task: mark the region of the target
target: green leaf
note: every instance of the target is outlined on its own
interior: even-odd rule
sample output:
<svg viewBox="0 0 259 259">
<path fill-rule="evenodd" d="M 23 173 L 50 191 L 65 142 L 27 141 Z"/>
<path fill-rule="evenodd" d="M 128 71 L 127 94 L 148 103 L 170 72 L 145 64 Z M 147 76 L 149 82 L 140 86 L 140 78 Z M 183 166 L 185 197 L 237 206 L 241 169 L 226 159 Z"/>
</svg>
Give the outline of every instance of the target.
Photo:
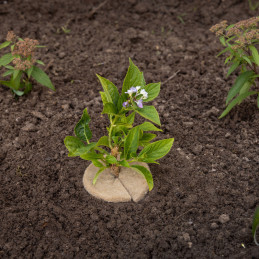
<svg viewBox="0 0 259 259">
<path fill-rule="evenodd" d="M 217 53 L 217 57 L 218 57 L 223 54 L 229 50 L 229 47 L 228 47 L 223 50 L 218 54 Z"/>
<path fill-rule="evenodd" d="M 250 78 L 254 75 L 254 72 L 252 71 L 247 71 L 239 75 L 234 84 L 228 93 L 227 99 L 226 100 L 226 104 L 228 104 L 238 93 L 242 87 L 249 79 Z"/>
<path fill-rule="evenodd" d="M 131 87 L 142 86 L 142 87 L 145 86 L 145 82 L 143 74 L 138 68 L 132 61 L 133 60 L 129 59 L 129 63 L 130 63 L 128 70 L 123 83 L 122 90 L 122 96 L 124 101 L 126 99 L 126 95 L 125 92 L 127 92 Z"/>
<path fill-rule="evenodd" d="M 118 163 L 120 166 L 127 167 L 127 168 L 130 167 L 130 163 L 129 165 L 128 161 L 124 160 L 120 161 L 118 161 Z"/>
<path fill-rule="evenodd" d="M 225 46 L 226 46 L 225 37 L 223 36 L 222 35 L 219 39 L 222 45 Z"/>
<path fill-rule="evenodd" d="M 19 90 L 21 85 L 20 83 L 23 72 L 19 70 L 17 70 L 18 72 L 16 76 L 17 77 L 13 77 L 13 75 L 11 79 L 12 87 L 13 89 L 17 91 Z"/>
<path fill-rule="evenodd" d="M 118 136 L 112 136 L 112 140 L 113 140 L 115 145 L 117 145 L 119 143 L 120 137 Z"/>
<path fill-rule="evenodd" d="M 241 57 L 251 66 L 252 66 L 252 64 L 251 60 L 246 56 Z"/>
<path fill-rule="evenodd" d="M 16 90 L 12 90 L 17 96 L 21 96 L 25 94 L 25 92 Z"/>
<path fill-rule="evenodd" d="M 10 65 L 5 65 L 7 66 L 3 66 L 6 68 L 12 70 L 14 70 L 14 67 Z"/>
<path fill-rule="evenodd" d="M 3 66 L 5 66 L 9 64 L 14 58 L 14 56 L 10 53 L 8 53 L 4 55 L 0 58 L 0 67 Z"/>
<path fill-rule="evenodd" d="M 240 90 L 239 93 L 239 95 L 243 94 L 247 92 L 248 92 L 252 85 L 252 83 L 251 83 L 248 81 L 247 81 Z"/>
<path fill-rule="evenodd" d="M 234 39 L 235 38 L 237 37 L 235 36 L 233 36 L 229 38 L 226 40 L 226 43 L 228 43 Z"/>
<path fill-rule="evenodd" d="M 33 66 L 33 70 L 31 74 L 32 77 L 39 83 L 51 89 L 51 90 L 55 91 L 55 88 L 47 74 L 40 68 L 39 68 L 35 66 Z"/>
<path fill-rule="evenodd" d="M 257 49 L 253 46 L 249 46 L 250 51 L 251 50 L 254 61 L 254 62 L 258 67 L 259 65 L 259 55 Z"/>
<path fill-rule="evenodd" d="M 90 117 L 87 111 L 87 108 L 85 108 L 83 112 L 83 114 L 81 118 L 77 124 L 74 130 L 75 134 L 80 140 L 84 141 L 89 142 L 92 136 L 92 133 L 89 127 L 90 119 Z"/>
<path fill-rule="evenodd" d="M 36 60 L 37 63 L 41 65 L 46 65 L 40 60 Z"/>
<path fill-rule="evenodd" d="M 237 61 L 233 63 L 229 69 L 226 76 L 227 77 L 233 72 L 234 72 L 239 65 L 240 63 L 241 62 Z"/>
<path fill-rule="evenodd" d="M 155 138 L 156 136 L 156 134 L 148 133 L 143 133 L 143 134 L 140 140 L 142 142 L 149 142 Z"/>
<path fill-rule="evenodd" d="M 133 127 L 132 126 L 132 125 L 127 124 L 123 124 L 119 125 L 117 124 L 115 128 L 114 126 L 113 133 L 115 134 L 119 132 L 124 132 L 124 134 L 127 134 L 128 130 Z"/>
<path fill-rule="evenodd" d="M 8 70 L 1 75 L 4 77 L 5 77 L 14 73 L 14 70 L 10 70 L 12 69 Z"/>
<path fill-rule="evenodd" d="M 259 205 L 256 209 L 253 220 L 252 228 L 252 232 L 255 244 L 258 246 L 259 246 L 259 244 L 256 239 L 256 231 L 259 225 Z"/>
<path fill-rule="evenodd" d="M 162 131 L 162 130 L 156 127 L 156 126 L 149 122 L 145 122 L 143 123 L 138 126 L 141 130 L 146 131 Z"/>
<path fill-rule="evenodd" d="M 147 119 L 159 125 L 161 125 L 158 113 L 154 106 L 145 106 L 142 108 L 138 108 L 136 111 L 138 114 Z"/>
<path fill-rule="evenodd" d="M 93 184 L 94 186 L 99 176 L 106 168 L 107 167 L 103 167 L 99 169 L 97 173 L 96 173 L 94 178 L 93 180 Z"/>
<path fill-rule="evenodd" d="M 151 83 L 145 86 L 144 89 L 148 94 L 148 98 L 147 99 L 143 99 L 143 102 L 148 102 L 154 99 L 159 95 L 161 83 L 160 82 L 158 83 Z"/>
<path fill-rule="evenodd" d="M 108 136 L 102 136 L 97 143 L 97 146 L 104 146 L 109 147 L 109 143 Z"/>
<path fill-rule="evenodd" d="M 11 41 L 6 41 L 0 45 L 0 49 L 4 48 L 10 45 L 11 43 Z"/>
<path fill-rule="evenodd" d="M 117 113 L 116 108 L 113 103 L 108 102 L 108 103 L 105 104 L 103 108 L 102 114 L 115 114 Z"/>
<path fill-rule="evenodd" d="M 14 70 L 14 71 L 12 79 L 15 80 L 17 77 L 20 71 L 21 70 Z"/>
<path fill-rule="evenodd" d="M 81 158 L 85 160 L 92 160 L 90 161 L 95 160 L 102 159 L 104 158 L 103 154 L 98 154 L 94 152 L 87 152 L 89 153 L 85 153 L 79 156 L 81 157 Z"/>
<path fill-rule="evenodd" d="M 97 143 L 95 142 L 91 143 L 87 145 L 84 144 L 81 140 L 76 137 L 72 136 L 67 136 L 64 141 L 64 143 L 69 152 L 68 156 L 71 157 L 79 156 L 90 151 L 91 149 L 95 147 Z"/>
<path fill-rule="evenodd" d="M 99 151 L 102 155 L 103 154 L 109 155 L 109 153 L 105 150 L 104 149 L 97 146 L 95 146 L 95 150 Z"/>
<path fill-rule="evenodd" d="M 171 139 L 166 139 L 157 141 L 150 144 L 145 147 L 140 153 L 138 157 L 142 157 L 151 159 L 156 160 L 161 158 L 167 154 L 170 150 L 173 144 L 174 140 L 173 138 L 169 138 Z"/>
<path fill-rule="evenodd" d="M 137 150 L 139 145 L 139 141 L 140 131 L 138 127 L 134 127 L 129 131 L 127 136 L 125 140 L 124 147 L 124 158 L 127 159 L 129 158 L 131 153 L 136 153 Z"/>
<path fill-rule="evenodd" d="M 109 164 L 117 164 L 117 160 L 114 156 L 110 155 L 107 155 L 105 158 L 106 162 Z"/>
<path fill-rule="evenodd" d="M 131 124 L 131 126 L 134 122 L 135 116 L 135 112 L 133 112 L 127 117 L 126 118 L 126 122 L 127 124 Z"/>
<path fill-rule="evenodd" d="M 92 164 L 93 162 L 94 166 L 102 168 L 103 166 L 104 168 L 104 164 L 97 160 L 93 159 L 92 160 Z"/>
<path fill-rule="evenodd" d="M 30 78 L 34 68 L 33 66 L 27 70 L 27 74 L 29 78 Z"/>
<path fill-rule="evenodd" d="M 139 141 L 139 146 L 143 146 L 144 147 L 150 144 L 150 141 L 154 139 L 155 137 L 156 139 L 156 135 L 151 133 L 143 133 L 143 134 Z"/>
<path fill-rule="evenodd" d="M 227 115 L 232 108 L 237 104 L 239 104 L 246 98 L 251 95 L 257 94 L 258 93 L 254 91 L 252 92 L 247 92 L 241 95 L 240 95 L 230 103 L 224 111 L 220 116 L 219 119 L 220 119 Z"/>
<path fill-rule="evenodd" d="M 6 81 L 0 80 L 0 84 L 4 85 L 10 88 L 15 90 L 11 81 Z"/>
<path fill-rule="evenodd" d="M 24 83 L 24 89 L 25 87 L 24 92 L 25 94 L 30 92 L 32 89 L 32 83 L 28 81 Z"/>
<path fill-rule="evenodd" d="M 138 157 L 137 159 L 140 163 L 141 162 L 149 163 L 160 164 L 153 159 L 147 158 L 142 158 Z"/>
<path fill-rule="evenodd" d="M 108 101 L 106 97 L 105 93 L 100 91 L 99 93 L 100 93 L 103 104 L 103 107 L 107 102 L 108 104 Z"/>
<path fill-rule="evenodd" d="M 104 90 L 105 95 L 108 102 L 112 102 L 113 103 L 115 107 L 117 107 L 117 103 L 119 98 L 119 93 L 117 87 L 111 82 L 107 79 L 97 74 L 97 76 L 101 83 Z"/>
<path fill-rule="evenodd" d="M 126 97 L 125 96 L 124 94 L 123 98 L 121 95 L 118 100 L 117 107 L 118 111 L 121 111 L 121 109 L 124 109 L 123 104 L 124 101 Z"/>
<path fill-rule="evenodd" d="M 230 56 L 226 58 L 224 64 L 226 64 L 231 60 L 233 56 L 231 54 Z"/>
<path fill-rule="evenodd" d="M 149 189 L 150 192 L 153 188 L 153 178 L 151 173 L 146 167 L 138 165 L 131 165 L 131 169 L 132 168 L 136 171 L 142 174 L 145 178 L 147 182 Z"/>
</svg>

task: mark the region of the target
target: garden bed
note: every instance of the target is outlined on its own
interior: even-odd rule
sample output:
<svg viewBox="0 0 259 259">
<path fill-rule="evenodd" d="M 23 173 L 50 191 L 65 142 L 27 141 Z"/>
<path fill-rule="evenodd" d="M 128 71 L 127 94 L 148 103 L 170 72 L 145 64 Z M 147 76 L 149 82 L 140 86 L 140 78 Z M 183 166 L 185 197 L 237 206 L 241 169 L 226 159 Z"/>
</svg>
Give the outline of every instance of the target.
<svg viewBox="0 0 259 259">
<path fill-rule="evenodd" d="M 259 258 L 259 250 L 253 242 L 251 228 L 254 211 L 259 202 L 258 184 L 259 160 L 259 114 L 254 97 L 250 97 L 223 119 L 217 119 L 224 109 L 224 100 L 236 76 L 225 79 L 226 69 L 223 57 L 216 58 L 216 54 L 222 49 L 218 40 L 209 30 L 212 25 L 226 19 L 232 23 L 255 16 L 259 13 L 249 9 L 248 1 L 168 1 L 107 1 L 99 9 L 95 9 L 103 1 L 38 1 L 10 1 L 0 1 L 0 42 L 4 41 L 7 32 L 12 29 L 18 36 L 34 38 L 47 47 L 41 50 L 40 58 L 46 65 L 46 71 L 51 78 L 57 90 L 53 92 L 42 86 L 36 85 L 31 94 L 15 100 L 8 88 L 0 87 L 0 215 L 0 258 L 220 258 Z M 123 79 L 127 71 L 129 56 L 143 72 L 147 83 L 162 81 L 160 96 L 154 102 L 160 114 L 163 132 L 158 132 L 158 139 L 174 137 L 175 141 L 171 152 L 160 161 L 160 165 L 149 165 L 154 178 L 154 188 L 140 203 L 108 203 L 94 198 L 85 191 L 82 181 L 84 171 L 90 163 L 79 158 L 69 158 L 63 141 L 66 135 L 73 135 L 73 128 L 86 106 L 92 119 L 90 126 L 97 140 L 106 133 L 107 119 L 101 114 L 102 106 L 98 91 L 102 90 L 95 73 L 99 74 L 109 79 L 121 88 Z"/>
</svg>

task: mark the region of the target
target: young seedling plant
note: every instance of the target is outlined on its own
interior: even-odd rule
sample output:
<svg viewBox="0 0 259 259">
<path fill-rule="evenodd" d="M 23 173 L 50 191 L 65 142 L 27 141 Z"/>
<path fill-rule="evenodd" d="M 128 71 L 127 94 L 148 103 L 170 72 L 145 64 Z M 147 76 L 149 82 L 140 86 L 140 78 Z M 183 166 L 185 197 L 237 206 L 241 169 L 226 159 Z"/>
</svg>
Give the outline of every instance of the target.
<svg viewBox="0 0 259 259">
<path fill-rule="evenodd" d="M 243 100 L 252 95 L 257 95 L 257 105 L 259 109 L 259 91 L 258 87 L 259 73 L 258 69 L 259 63 L 259 56 L 257 48 L 259 41 L 259 30 L 257 27 L 259 21 L 259 17 L 254 17 L 247 20 L 244 20 L 228 26 L 227 21 L 223 21 L 213 26 L 209 29 L 218 36 L 220 41 L 225 48 L 225 49 L 218 54 L 218 56 L 224 53 L 229 53 L 224 64 L 230 64 L 230 67 L 227 73 L 227 77 L 236 70 L 239 69 L 240 73 L 231 89 L 228 93 L 226 101 L 227 106 L 219 118 L 225 117 L 235 105 L 240 104 Z"/>
<path fill-rule="evenodd" d="M 52 83 L 47 74 L 40 68 L 35 65 L 36 64 L 44 65 L 43 61 L 35 59 L 35 53 L 37 48 L 45 47 L 39 45 L 37 40 L 27 38 L 23 39 L 19 38 L 11 31 L 9 31 L 6 38 L 6 41 L 0 45 L 0 49 L 10 46 L 11 52 L 4 55 L 0 58 L 0 69 L 2 66 L 8 70 L 1 75 L 4 77 L 9 77 L 9 80 L 0 80 L 0 84 L 4 85 L 10 88 L 16 96 L 21 96 L 31 91 L 32 87 L 31 78 L 33 78 L 39 83 L 51 89 L 52 90 L 56 90 Z M 14 66 L 10 65 L 11 62 Z"/>
<path fill-rule="evenodd" d="M 110 124 L 107 128 L 107 135 L 102 137 L 96 142 L 91 142 L 92 133 L 89 126 L 90 118 L 86 108 L 81 118 L 75 127 L 74 131 L 76 136 L 66 136 L 64 142 L 69 152 L 68 156 L 73 157 L 78 156 L 86 160 L 90 160 L 99 170 L 96 174 L 93 180 L 93 184 L 95 184 L 99 175 L 108 167 L 114 175 L 118 177 L 121 167 L 131 168 L 140 173 L 145 177 L 150 191 L 153 187 L 153 180 L 151 172 L 145 167 L 140 165 L 134 164 L 134 162 L 142 162 L 159 164 L 155 161 L 165 156 L 170 150 L 174 142 L 173 138 L 152 142 L 157 135 L 148 131 L 162 131 L 155 125 L 161 126 L 158 113 L 154 106 L 145 104 L 155 99 L 158 95 L 160 91 L 160 83 L 151 83 L 146 85 L 143 74 L 131 61 L 125 78 L 123 84 L 121 94 L 113 83 L 107 79 L 98 75 L 97 76 L 102 86 L 104 91 L 100 93 L 103 104 L 103 109 L 102 114 L 107 114 Z M 135 115 L 139 115 L 148 120 L 139 125 L 134 125 Z"/>
</svg>

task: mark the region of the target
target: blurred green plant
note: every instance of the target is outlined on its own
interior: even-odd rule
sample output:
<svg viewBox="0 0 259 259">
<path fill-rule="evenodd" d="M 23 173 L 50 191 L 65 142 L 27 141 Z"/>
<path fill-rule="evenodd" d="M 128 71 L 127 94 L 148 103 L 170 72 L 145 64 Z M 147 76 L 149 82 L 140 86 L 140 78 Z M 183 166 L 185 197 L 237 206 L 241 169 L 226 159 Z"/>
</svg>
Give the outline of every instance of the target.
<svg viewBox="0 0 259 259">
<path fill-rule="evenodd" d="M 71 31 L 72 30 L 68 28 L 71 21 L 72 20 L 67 20 L 67 21 L 64 26 L 61 26 L 61 27 L 57 29 L 57 33 L 60 34 L 62 32 L 65 34 L 69 34 Z"/>
<path fill-rule="evenodd" d="M 184 14 L 177 15 L 177 17 L 182 24 L 185 24 L 183 17 L 187 14 L 186 13 L 182 13 Z"/>
<path fill-rule="evenodd" d="M 256 231 L 259 225 L 259 205 L 256 209 L 253 220 L 252 231 L 253 236 L 255 244 L 258 246 L 259 246 L 259 243 L 257 242 L 256 235 Z"/>
<path fill-rule="evenodd" d="M 221 43 L 225 48 L 217 55 L 219 56 L 224 53 L 229 54 L 225 60 L 225 64 L 229 64 L 231 65 L 227 73 L 227 77 L 240 67 L 240 73 L 231 89 L 228 93 L 226 100 L 227 107 L 220 116 L 219 118 L 226 116 L 234 106 L 241 103 L 243 100 L 252 95 L 258 95 L 257 101 L 257 105 L 259 109 L 259 92 L 256 88 L 256 81 L 259 79 L 259 73 L 258 69 L 259 63 L 259 55 L 256 47 L 259 42 L 259 29 L 257 28 L 259 17 L 254 17 L 247 20 L 244 20 L 228 26 L 227 21 L 223 21 L 213 26 L 209 29 L 218 36 Z M 253 87 L 255 88 L 252 92 L 251 88 Z"/>
<path fill-rule="evenodd" d="M 250 10 L 255 11 L 259 6 L 259 1 L 256 1 L 254 4 L 252 0 L 248 0 L 249 4 L 249 6 Z"/>
<path fill-rule="evenodd" d="M 11 46 L 11 52 L 4 55 L 0 58 L 0 67 L 4 67 L 8 70 L 2 74 L 2 77 L 9 77 L 9 80 L 0 80 L 0 84 L 9 87 L 16 96 L 21 96 L 31 91 L 32 87 L 31 78 L 33 78 L 39 83 L 55 91 L 55 88 L 48 76 L 43 70 L 35 65 L 36 64 L 45 65 L 42 61 L 35 58 L 36 49 L 45 46 L 40 46 L 37 40 L 27 38 L 23 39 L 19 38 L 11 31 L 9 31 L 6 38 L 6 41 L 0 45 L 0 49 L 7 48 L 5 47 Z M 10 65 L 11 61 L 14 66 Z"/>
<path fill-rule="evenodd" d="M 151 142 L 156 136 L 156 134 L 146 132 L 151 131 L 162 131 L 153 124 L 161 125 L 158 113 L 154 106 L 144 105 L 147 102 L 154 100 L 158 95 L 160 91 L 160 83 L 151 83 L 146 85 L 143 74 L 130 60 L 129 68 L 123 83 L 121 95 L 113 83 L 107 79 L 98 75 L 97 76 L 102 86 L 104 91 L 100 93 L 103 104 L 103 114 L 107 114 L 110 122 L 110 126 L 106 128 L 108 132 L 107 136 L 103 136 L 96 142 L 89 142 L 92 137 L 92 133 L 89 127 L 90 117 L 86 108 L 84 111 L 82 117 L 76 126 L 74 130 L 76 137 L 72 136 L 67 136 L 64 141 L 69 152 L 68 156 L 72 157 L 79 156 L 83 159 L 91 161 L 99 170 L 93 180 L 94 185 L 100 173 L 104 171 L 106 168 L 110 168 L 114 175 L 118 177 L 121 167 L 126 167 L 131 168 L 140 173 L 144 176 L 151 191 L 153 187 L 153 178 L 151 172 L 146 168 L 142 166 L 133 164 L 134 162 L 157 163 L 157 159 L 164 157 L 170 150 L 174 142 L 173 138 Z M 149 121 L 133 127 L 136 113 Z"/>
</svg>

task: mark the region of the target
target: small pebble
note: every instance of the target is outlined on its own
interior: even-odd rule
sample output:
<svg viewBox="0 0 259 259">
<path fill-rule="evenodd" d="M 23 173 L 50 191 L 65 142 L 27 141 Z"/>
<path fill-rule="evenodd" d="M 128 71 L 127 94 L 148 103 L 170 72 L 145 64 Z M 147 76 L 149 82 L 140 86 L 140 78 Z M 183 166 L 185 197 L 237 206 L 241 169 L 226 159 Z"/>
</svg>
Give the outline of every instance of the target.
<svg viewBox="0 0 259 259">
<path fill-rule="evenodd" d="M 193 126 L 194 123 L 192 122 L 183 122 L 183 125 L 187 127 L 189 127 Z"/>
<path fill-rule="evenodd" d="M 219 112 L 220 112 L 218 108 L 217 110 L 217 108 L 213 106 L 213 107 L 204 113 L 203 112 L 203 117 L 209 116 L 212 115 L 219 116 Z"/>
<path fill-rule="evenodd" d="M 231 135 L 228 131 L 225 135 L 226 138 L 230 137 Z"/>
<path fill-rule="evenodd" d="M 26 123 L 26 125 L 20 129 L 23 131 L 29 132 L 33 131 L 37 131 L 37 129 L 35 125 L 31 123 Z"/>
<path fill-rule="evenodd" d="M 190 241 L 190 237 L 189 233 L 183 233 L 182 237 L 183 236 L 184 241 L 189 242 Z"/>
<path fill-rule="evenodd" d="M 17 124 L 18 125 L 22 124 L 23 120 L 21 117 L 17 117 L 15 120 Z"/>
<path fill-rule="evenodd" d="M 67 110 L 69 109 L 69 104 L 63 104 L 65 105 L 61 105 L 62 109 Z"/>
<path fill-rule="evenodd" d="M 211 229 L 213 230 L 218 228 L 219 227 L 217 223 L 213 222 L 210 226 Z"/>
<path fill-rule="evenodd" d="M 222 214 L 221 216 L 220 214 L 219 221 L 221 224 L 225 224 L 226 223 L 230 220 L 229 215 L 225 214 Z"/>
<path fill-rule="evenodd" d="M 65 52 L 61 52 L 58 54 L 59 58 L 63 59 L 66 55 L 66 53 Z"/>
<path fill-rule="evenodd" d="M 36 111 L 32 111 L 31 114 L 37 118 L 41 119 L 42 120 L 43 120 L 47 119 L 45 115 L 44 115 L 40 112 Z"/>
<path fill-rule="evenodd" d="M 199 155 L 202 151 L 203 150 L 203 146 L 201 145 L 196 145 L 192 148 L 192 152 L 196 155 Z"/>
</svg>

